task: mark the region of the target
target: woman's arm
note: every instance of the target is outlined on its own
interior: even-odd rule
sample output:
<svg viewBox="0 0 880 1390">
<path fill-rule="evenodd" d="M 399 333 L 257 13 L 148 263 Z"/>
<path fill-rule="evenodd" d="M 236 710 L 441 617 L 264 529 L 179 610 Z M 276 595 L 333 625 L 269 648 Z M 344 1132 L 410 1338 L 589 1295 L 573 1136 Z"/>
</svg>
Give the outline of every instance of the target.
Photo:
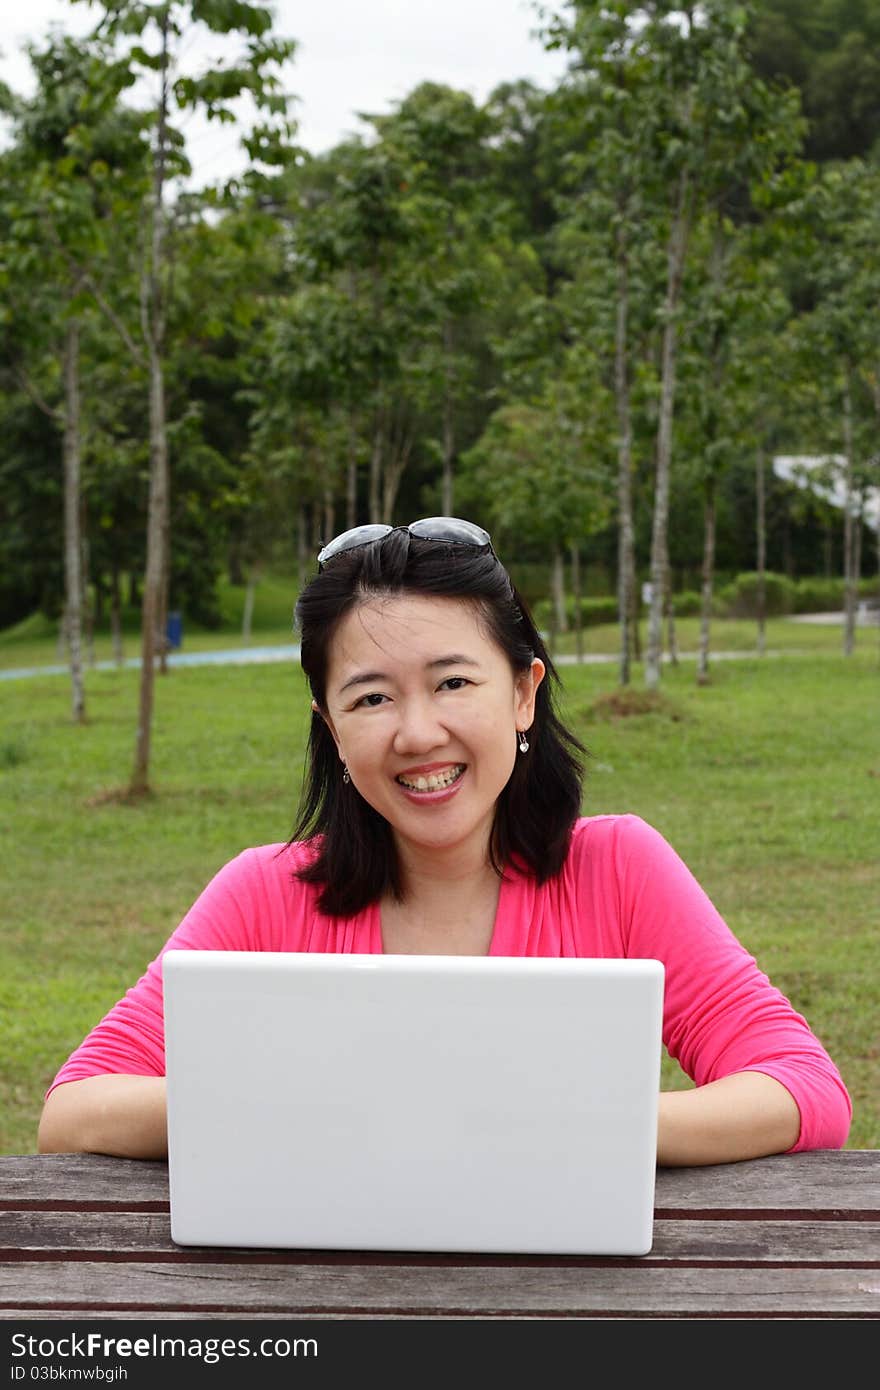
<svg viewBox="0 0 880 1390">
<path fill-rule="evenodd" d="M 657 1161 L 660 1166 L 691 1166 L 732 1162 L 788 1151 L 798 1142 L 801 1122 L 799 1109 L 790 1092 L 771 1076 L 755 1071 L 742 1071 L 689 1090 L 662 1092 L 659 1099 Z"/>
<path fill-rule="evenodd" d="M 38 1151 L 42 1153 L 69 1152 L 91 1152 L 131 1158 L 160 1159 L 167 1157 L 166 1089 L 164 1076 L 102 1074 L 60 1084 L 51 1091 L 44 1104 L 38 1131 Z"/>
</svg>

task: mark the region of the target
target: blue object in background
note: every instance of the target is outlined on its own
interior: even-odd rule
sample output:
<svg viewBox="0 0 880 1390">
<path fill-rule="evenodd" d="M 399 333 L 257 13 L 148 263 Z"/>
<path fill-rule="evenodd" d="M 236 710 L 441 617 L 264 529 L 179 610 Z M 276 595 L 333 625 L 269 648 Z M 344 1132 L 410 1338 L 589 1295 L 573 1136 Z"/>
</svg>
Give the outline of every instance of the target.
<svg viewBox="0 0 880 1390">
<path fill-rule="evenodd" d="M 182 631 L 183 627 L 182 616 L 181 612 L 169 612 L 167 619 L 166 636 L 168 646 L 173 649 L 179 649 L 182 644 Z"/>
</svg>

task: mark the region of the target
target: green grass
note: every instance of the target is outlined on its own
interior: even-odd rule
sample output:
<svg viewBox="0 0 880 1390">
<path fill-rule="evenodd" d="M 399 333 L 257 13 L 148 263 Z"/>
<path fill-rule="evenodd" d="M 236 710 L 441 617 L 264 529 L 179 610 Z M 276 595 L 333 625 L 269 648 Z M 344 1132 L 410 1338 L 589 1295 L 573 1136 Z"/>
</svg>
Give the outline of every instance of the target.
<svg viewBox="0 0 880 1390">
<path fill-rule="evenodd" d="M 120 798 L 133 758 L 137 697 L 137 671 L 87 672 L 87 725 L 70 725 L 68 681 L 60 675 L 0 682 L 0 828 L 4 843 L 3 926 L 0 941 L 0 1152 L 32 1152 L 43 1090 L 70 1050 L 139 975 L 214 871 L 246 845 L 286 839 L 294 825 L 309 705 L 302 676 L 293 662 L 277 665 L 179 669 L 157 680 L 152 769 L 155 795 L 134 805 Z M 620 717 L 609 700 L 617 679 L 614 665 L 562 665 L 565 711 L 590 750 L 584 813 L 635 811 L 653 823 L 678 849 L 744 943 L 822 1037 L 847 1079 L 856 1106 L 850 1146 L 880 1148 L 880 984 L 876 959 L 880 888 L 880 679 L 876 634 L 861 633 L 854 658 L 839 655 L 839 631 L 822 629 L 826 649 L 714 663 L 710 685 L 696 688 L 693 662 L 665 668 L 659 709 Z M 667 1085 L 688 1084 L 667 1058 L 663 1076 Z M 635 668 L 633 691 L 642 689 L 641 668 Z M 730 649 L 726 630 L 715 646 Z"/>
</svg>

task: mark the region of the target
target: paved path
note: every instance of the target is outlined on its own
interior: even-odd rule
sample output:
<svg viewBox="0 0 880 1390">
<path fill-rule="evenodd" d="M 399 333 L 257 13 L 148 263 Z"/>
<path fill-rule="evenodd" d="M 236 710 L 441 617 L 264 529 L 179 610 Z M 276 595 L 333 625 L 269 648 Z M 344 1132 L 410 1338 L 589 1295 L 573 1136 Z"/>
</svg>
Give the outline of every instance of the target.
<svg viewBox="0 0 880 1390">
<path fill-rule="evenodd" d="M 299 660 L 300 644 L 281 646 L 254 646 L 186 653 L 174 652 L 168 655 L 168 664 L 171 668 L 210 665 L 234 665 L 261 664 Z M 24 668 L 0 670 L 0 680 L 52 675 L 69 675 L 69 665 L 58 664 Z M 842 612 L 792 615 L 789 620 L 794 622 L 844 625 Z M 758 654 L 753 649 L 738 651 L 710 651 L 710 661 L 752 658 Z M 618 653 L 609 654 L 584 652 L 581 664 L 605 664 L 618 662 Z M 880 612 L 862 607 L 857 615 L 857 627 L 876 625 L 880 622 Z M 86 671 L 119 669 L 114 661 L 101 661 L 85 667 Z M 577 664 L 576 654 L 561 654 L 553 658 L 556 665 Z M 127 659 L 122 663 L 125 668 L 140 669 L 141 659 L 137 657 Z M 697 660 L 697 651 L 679 652 L 680 661 Z M 767 651 L 766 656 L 781 656 L 783 651 Z M 796 654 L 795 649 L 788 649 L 786 654 Z M 669 661 L 668 654 L 663 654 L 664 663 Z"/>
<path fill-rule="evenodd" d="M 167 660 L 170 668 L 210 665 L 231 665 L 262 664 L 287 661 L 298 661 L 301 647 L 297 644 L 288 646 L 252 647 L 187 653 L 179 652 L 169 654 Z M 69 675 L 69 665 L 59 664 L 25 668 L 0 670 L 0 680 L 47 675 Z M 121 669 L 114 661 L 99 661 L 93 665 L 85 664 L 85 671 Z M 127 658 L 122 664 L 124 668 L 140 669 L 141 658 Z"/>
<path fill-rule="evenodd" d="M 187 653 L 173 653 L 168 656 L 169 669 L 210 665 L 237 665 L 298 662 L 300 651 L 299 645 L 258 647 Z M 0 670 L 0 680 L 57 675 L 69 675 L 69 666 L 61 664 Z M 584 652 L 581 661 L 585 666 L 615 663 L 620 659 L 618 653 L 598 653 Z M 758 655 L 754 649 L 737 651 L 710 652 L 710 662 L 720 660 L 748 659 Z M 120 669 L 114 661 L 101 661 L 84 667 L 85 673 Z M 562 653 L 553 658 L 555 666 L 577 664 L 578 658 L 574 653 Z M 123 661 L 123 668 L 140 669 L 141 661 L 139 657 Z M 697 651 L 679 652 L 679 661 L 697 660 Z M 767 650 L 766 657 L 796 654 L 793 648 L 785 652 Z M 670 657 L 664 652 L 663 661 L 669 663 Z"/>
</svg>

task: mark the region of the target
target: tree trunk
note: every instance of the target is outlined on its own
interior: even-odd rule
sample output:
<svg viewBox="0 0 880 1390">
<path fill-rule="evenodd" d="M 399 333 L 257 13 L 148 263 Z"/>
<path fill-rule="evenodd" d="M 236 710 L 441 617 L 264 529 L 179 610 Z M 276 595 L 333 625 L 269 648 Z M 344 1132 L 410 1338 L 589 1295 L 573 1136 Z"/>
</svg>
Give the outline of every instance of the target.
<svg viewBox="0 0 880 1390">
<path fill-rule="evenodd" d="M 667 542 L 673 419 L 676 377 L 677 319 L 689 229 L 687 209 L 689 191 L 687 171 L 683 170 L 679 177 L 675 210 L 670 230 L 661 360 L 661 390 L 656 449 L 656 473 L 652 533 L 651 564 L 651 599 L 649 619 L 648 648 L 645 665 L 645 679 L 648 689 L 655 689 L 660 681 L 661 667 L 663 607 L 667 584 Z"/>
<path fill-rule="evenodd" d="M 151 460 L 148 508 L 147 555 L 142 601 L 140 697 L 135 762 L 130 787 L 131 794 L 139 795 L 148 791 L 153 706 L 157 626 L 160 612 L 164 565 L 165 516 L 167 511 L 169 486 L 162 364 L 156 349 L 150 348 L 150 440 Z"/>
<path fill-rule="evenodd" d="M 757 511 L 757 620 L 758 626 L 757 649 L 759 656 L 765 656 L 766 647 L 766 502 L 765 460 L 763 447 L 759 446 L 757 452 L 756 477 Z"/>
<path fill-rule="evenodd" d="M 854 513 L 855 509 L 852 410 L 850 368 L 848 363 L 845 367 L 843 413 L 844 453 L 845 457 L 844 492 L 844 655 L 852 656 L 855 645 L 855 626 L 857 595 L 857 581 L 854 565 Z"/>
<path fill-rule="evenodd" d="M 79 323 L 72 317 L 67 325 L 63 364 L 65 399 L 63 446 L 64 484 L 65 586 L 65 622 L 70 669 L 72 719 L 77 723 L 84 723 L 86 718 L 82 654 L 82 586 L 80 518 L 80 462 Z"/>
<path fill-rule="evenodd" d="M 704 685 L 709 682 L 709 649 L 714 570 L 715 533 L 716 523 L 715 480 L 711 475 L 705 482 L 704 525 L 704 544 L 702 578 L 700 631 L 697 670 L 697 684 Z"/>
<path fill-rule="evenodd" d="M 634 583 L 635 578 L 634 529 L 632 503 L 632 424 L 630 404 L 628 350 L 628 259 L 624 229 L 618 231 L 617 282 L 617 305 L 615 335 L 615 392 L 618 420 L 618 613 L 620 642 L 618 676 L 620 686 L 628 686 L 631 677 L 632 620 L 635 606 Z"/>
<path fill-rule="evenodd" d="M 407 438 L 394 451 L 390 451 L 386 461 L 383 483 L 381 520 L 387 524 L 393 524 L 393 516 L 402 477 L 408 463 L 413 441 Z"/>
<path fill-rule="evenodd" d="M 568 627 L 565 600 L 564 562 L 561 549 L 557 543 L 553 550 L 551 575 L 552 595 L 552 603 L 555 619 L 555 631 L 562 633 L 568 631 Z"/>
<path fill-rule="evenodd" d="M 138 724 L 134 765 L 129 789 L 131 796 L 148 793 L 155 668 L 156 630 L 162 607 L 162 589 L 166 566 L 166 549 L 168 534 L 169 480 L 164 377 L 162 355 L 165 330 L 165 309 L 163 291 L 164 255 L 164 189 L 169 87 L 168 50 L 170 11 L 166 11 L 162 24 L 162 45 L 159 75 L 161 86 L 154 159 L 149 261 L 144 268 L 142 284 L 142 313 L 144 337 L 148 348 L 150 463 L 147 530 L 147 551 L 142 602 L 141 664 Z"/>
<path fill-rule="evenodd" d="M 575 621 L 576 649 L 577 661 L 581 664 L 583 657 L 583 645 L 582 632 L 583 626 L 581 606 L 581 586 L 580 553 L 579 545 L 576 541 L 571 543 L 571 566 Z"/>
</svg>

